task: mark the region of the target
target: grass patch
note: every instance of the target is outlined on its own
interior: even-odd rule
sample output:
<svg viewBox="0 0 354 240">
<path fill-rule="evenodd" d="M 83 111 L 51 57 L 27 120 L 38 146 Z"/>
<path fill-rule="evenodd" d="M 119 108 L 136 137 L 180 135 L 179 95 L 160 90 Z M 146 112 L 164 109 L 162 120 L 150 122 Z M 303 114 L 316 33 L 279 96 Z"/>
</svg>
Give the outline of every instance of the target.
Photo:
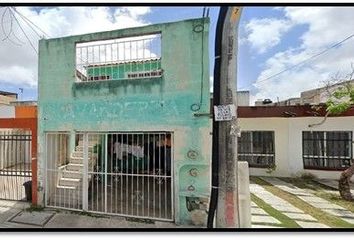
<svg viewBox="0 0 354 240">
<path fill-rule="evenodd" d="M 335 228 L 354 228 L 354 224 L 351 224 L 339 218 L 325 212 L 318 208 L 316 208 L 311 205 L 300 199 L 294 195 L 280 189 L 261 179 L 255 177 L 251 177 L 252 181 L 260 185 L 273 194 L 283 199 L 298 208 L 302 210 L 306 213 L 312 216 L 318 220 L 318 222 L 322 223 L 330 227 Z M 303 187 L 307 185 L 303 182 L 298 182 L 298 186 L 302 185 Z"/>
<path fill-rule="evenodd" d="M 265 202 L 264 201 L 253 194 L 251 194 L 251 200 L 255 203 L 256 203 L 258 207 L 259 207 L 269 214 L 271 216 L 275 218 L 281 222 L 281 224 L 270 224 L 262 223 L 262 225 L 277 226 L 279 226 L 287 228 L 300 228 L 300 226 L 293 220 L 274 208 L 270 205 Z"/>
<path fill-rule="evenodd" d="M 338 195 L 326 192 L 326 190 L 330 190 L 334 191 L 336 190 L 332 188 L 322 184 L 315 181 L 296 181 L 292 179 L 286 178 L 282 179 L 283 180 L 290 183 L 291 183 L 297 187 L 304 189 L 309 189 L 313 190 L 313 194 L 326 200 L 330 202 L 338 205 L 345 208 L 350 211 L 354 213 L 354 202 L 352 201 L 348 201 L 343 199 Z M 337 189 L 338 193 L 340 192 Z"/>
</svg>

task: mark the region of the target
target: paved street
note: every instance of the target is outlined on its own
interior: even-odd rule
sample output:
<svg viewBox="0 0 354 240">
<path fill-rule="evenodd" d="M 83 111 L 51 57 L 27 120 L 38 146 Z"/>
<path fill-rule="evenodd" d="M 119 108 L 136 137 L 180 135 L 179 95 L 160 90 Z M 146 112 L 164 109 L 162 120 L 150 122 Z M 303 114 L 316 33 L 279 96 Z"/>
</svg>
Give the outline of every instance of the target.
<svg viewBox="0 0 354 240">
<path fill-rule="evenodd" d="M 312 212 L 307 212 L 289 202 L 279 194 L 275 194 L 268 190 L 265 186 L 271 186 L 284 192 L 291 194 L 301 202 L 311 205 L 313 209 L 324 212 L 330 216 L 336 217 L 349 224 L 354 224 L 354 213 L 344 207 L 322 198 L 315 195 L 313 190 L 301 188 L 297 187 L 290 183 L 274 177 L 257 177 L 268 185 L 259 184 L 251 180 L 250 185 L 250 192 L 258 201 L 251 201 L 251 214 L 252 228 L 281 228 L 288 227 L 284 221 L 284 216 L 287 219 L 296 223 L 295 227 L 306 228 L 328 228 L 330 227 L 319 220 L 317 215 Z M 30 211 L 30 204 L 25 202 L 21 202 L 0 200 L 0 228 L 183 228 L 189 226 L 176 226 L 174 223 L 154 221 L 139 221 L 128 218 L 116 216 L 109 216 L 86 214 L 61 210 L 45 209 L 41 211 Z M 334 188 L 328 192 L 335 192 Z M 326 184 L 331 181 L 325 180 Z"/>
</svg>

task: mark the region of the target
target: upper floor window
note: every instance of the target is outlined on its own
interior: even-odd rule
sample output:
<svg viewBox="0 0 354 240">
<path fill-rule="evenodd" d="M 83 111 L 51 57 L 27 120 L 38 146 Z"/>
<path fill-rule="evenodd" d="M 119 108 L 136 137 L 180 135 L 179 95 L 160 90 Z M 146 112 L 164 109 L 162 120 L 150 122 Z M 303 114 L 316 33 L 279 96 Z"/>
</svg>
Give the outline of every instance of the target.
<svg viewBox="0 0 354 240">
<path fill-rule="evenodd" d="M 350 166 L 352 161 L 352 131 L 303 131 L 303 160 L 305 169 L 326 169 L 341 170 L 346 168 Z"/>
<path fill-rule="evenodd" d="M 247 161 L 250 167 L 255 167 L 264 168 L 271 167 L 275 164 L 274 137 L 274 131 L 242 131 L 241 135 L 238 139 L 238 157 L 239 161 Z"/>
<path fill-rule="evenodd" d="M 152 34 L 139 36 L 87 42 L 76 44 L 76 80 L 80 82 L 85 81 L 118 80 L 122 79 L 145 78 L 150 78 L 159 77 L 162 75 L 161 62 L 161 34 Z"/>
</svg>

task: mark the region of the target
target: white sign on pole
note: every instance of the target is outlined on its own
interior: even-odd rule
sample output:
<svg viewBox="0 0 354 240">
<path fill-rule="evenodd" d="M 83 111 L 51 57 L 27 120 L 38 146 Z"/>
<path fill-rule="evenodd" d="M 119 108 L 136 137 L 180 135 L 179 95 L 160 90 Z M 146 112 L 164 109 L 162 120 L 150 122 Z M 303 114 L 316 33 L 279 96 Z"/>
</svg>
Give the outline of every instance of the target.
<svg viewBox="0 0 354 240">
<path fill-rule="evenodd" d="M 236 117 L 236 108 L 234 104 L 230 104 L 228 105 L 222 105 L 214 106 L 214 109 L 215 121 L 229 121 Z"/>
</svg>

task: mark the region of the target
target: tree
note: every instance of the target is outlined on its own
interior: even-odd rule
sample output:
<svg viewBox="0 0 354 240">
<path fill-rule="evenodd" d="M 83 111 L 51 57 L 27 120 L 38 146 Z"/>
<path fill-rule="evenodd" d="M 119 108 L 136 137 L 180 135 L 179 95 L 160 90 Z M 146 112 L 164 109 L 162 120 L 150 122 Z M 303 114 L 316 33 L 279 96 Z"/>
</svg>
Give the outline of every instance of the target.
<svg viewBox="0 0 354 240">
<path fill-rule="evenodd" d="M 326 110 L 327 112 L 324 120 L 322 123 L 324 122 L 328 115 L 337 115 L 342 113 L 346 111 L 351 108 L 354 104 L 354 86 L 351 80 L 353 80 L 354 70 L 353 64 L 351 64 L 352 72 L 346 76 L 346 80 L 338 81 L 340 82 L 334 85 L 338 86 L 334 88 L 332 92 L 330 92 L 330 87 L 331 86 L 327 85 L 327 92 L 329 92 L 329 97 L 326 103 Z M 354 199 L 350 191 L 350 180 L 354 173 L 354 162 L 351 166 L 341 173 L 338 186 L 340 195 L 344 199 L 349 201 L 353 201 Z M 336 78 L 331 80 L 338 80 L 338 73 Z"/>
</svg>

